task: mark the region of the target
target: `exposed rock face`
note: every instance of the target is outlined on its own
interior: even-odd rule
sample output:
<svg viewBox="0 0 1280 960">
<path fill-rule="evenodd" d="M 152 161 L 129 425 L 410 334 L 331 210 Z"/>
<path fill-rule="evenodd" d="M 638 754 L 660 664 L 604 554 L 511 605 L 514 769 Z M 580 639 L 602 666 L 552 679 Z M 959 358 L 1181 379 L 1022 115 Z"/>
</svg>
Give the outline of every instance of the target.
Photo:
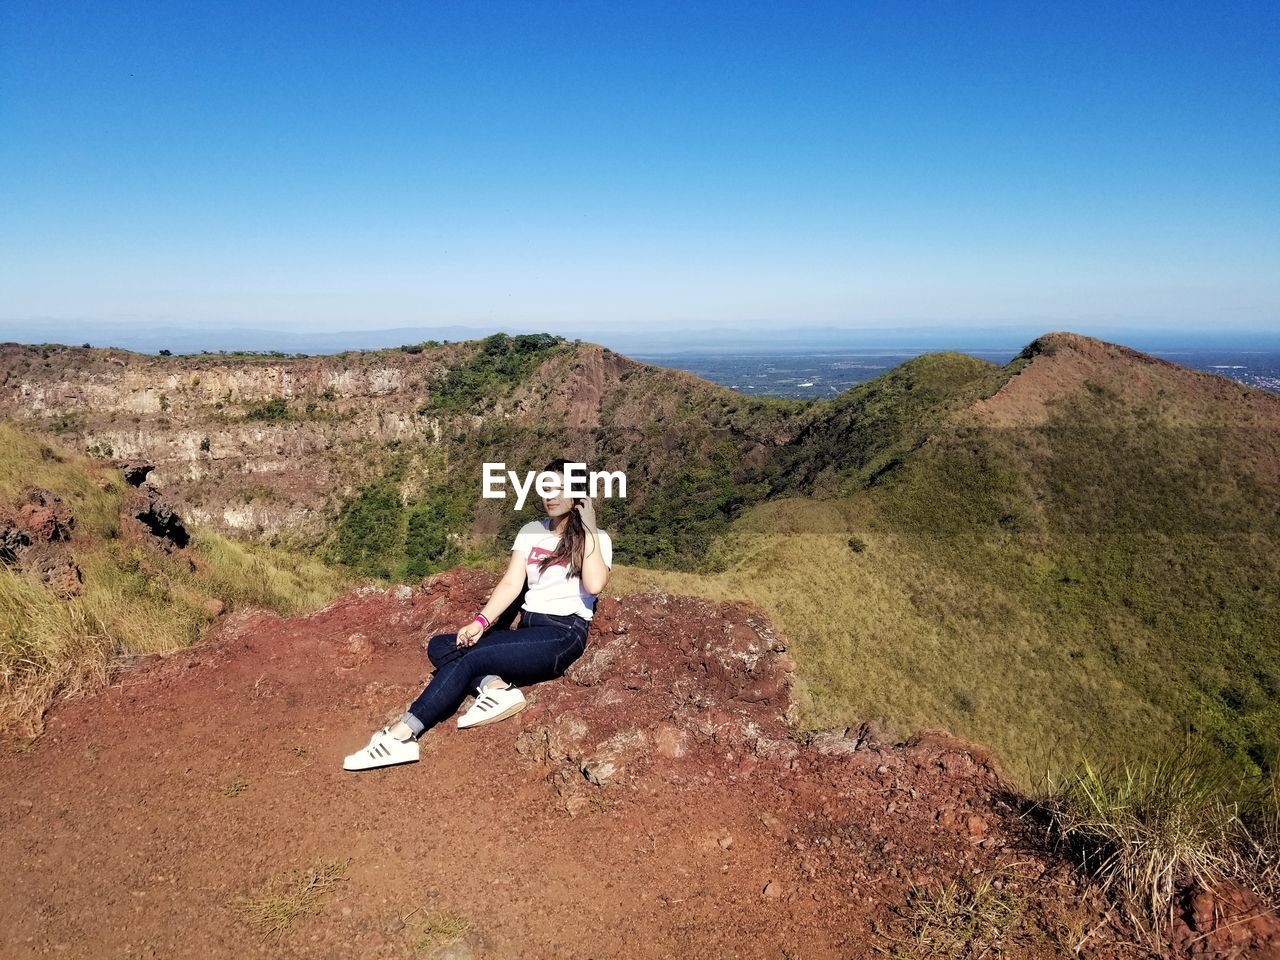
<svg viewBox="0 0 1280 960">
<path fill-rule="evenodd" d="M 190 540 L 189 534 L 173 507 L 153 488 L 142 486 L 130 492 L 126 502 L 126 512 L 139 523 L 161 548 L 168 552 L 186 547 Z"/>
<path fill-rule="evenodd" d="M 1174 943 L 1192 957 L 1215 958 L 1249 958 L 1253 960 L 1280 960 L 1280 918 L 1275 910 L 1268 908 L 1254 893 L 1231 882 L 1225 882 L 1214 890 L 1190 889 L 1185 892 L 1180 915 L 1175 918 Z"/>
<path fill-rule="evenodd" d="M 149 475 L 155 468 L 153 464 L 132 463 L 127 462 L 118 464 L 126 482 L 131 486 L 140 486 L 145 483 Z"/>
<path fill-rule="evenodd" d="M 78 566 L 64 551 L 53 544 L 36 544 L 25 551 L 21 559 L 21 566 L 39 582 L 47 586 L 60 596 L 64 598 L 81 594 L 83 586 L 83 576 Z"/>
<path fill-rule="evenodd" d="M 77 595 L 82 591 L 83 578 L 80 570 L 67 554 L 65 545 L 70 539 L 76 521 L 68 505 L 57 495 L 37 487 L 29 487 L 12 510 L 0 511 L 0 563 L 13 567 L 64 597 Z"/>
<path fill-rule="evenodd" d="M 394 441 L 440 442 L 441 419 L 417 413 L 430 389 L 464 350 L 460 347 L 416 354 L 396 352 L 302 359 L 205 356 L 151 357 L 118 350 L 71 350 L 48 352 L 17 344 L 0 344 L 0 368 L 6 375 L 0 395 L 0 415 L 36 423 L 58 418 L 57 430 L 72 446 L 116 460 L 133 486 L 147 482 L 164 491 L 186 516 L 227 532 L 259 535 L 289 530 L 306 536 L 320 532 L 326 523 L 325 508 L 365 481 L 362 450 Z M 275 400 L 293 403 L 292 413 L 279 419 L 250 417 L 256 406 Z"/>
<path fill-rule="evenodd" d="M 26 491 L 23 501 L 18 505 L 16 520 L 31 537 L 33 542 L 49 542 L 64 541 L 68 539 L 75 522 L 68 505 L 57 495 L 37 487 L 31 487 Z"/>
<path fill-rule="evenodd" d="M 20 526 L 13 522 L 0 522 L 0 562 L 11 564 L 16 561 L 20 551 L 32 544 L 29 533 Z"/>
<path fill-rule="evenodd" d="M 529 375 L 484 409 L 445 413 L 437 406 L 442 382 L 477 351 L 475 343 L 450 345 L 412 353 L 393 350 L 322 357 L 272 360 L 215 356 L 154 357 L 115 350 L 77 350 L 0 344 L 0 415 L 54 429 L 71 445 L 122 464 L 130 483 L 161 488 L 188 520 L 231 533 L 266 537 L 280 532 L 313 541 L 327 532 L 337 508 L 360 487 L 383 476 L 385 451 L 392 446 L 412 454 L 400 489 L 407 502 L 438 480 L 440 448 L 455 449 L 484 428 L 512 425 L 563 434 L 564 453 L 590 458 L 604 430 L 622 451 L 651 438 L 653 424 L 675 425 L 693 418 L 705 447 L 732 435 L 749 461 L 761 462 L 776 443 L 776 430 L 756 436 L 749 398 L 682 372 L 644 365 L 592 343 L 550 353 Z M 663 471 L 663 457 L 689 455 L 672 436 L 654 445 L 643 470 Z M 494 500 L 477 510 L 476 535 L 492 532 Z M 629 474 L 644 471 L 629 462 Z"/>
</svg>

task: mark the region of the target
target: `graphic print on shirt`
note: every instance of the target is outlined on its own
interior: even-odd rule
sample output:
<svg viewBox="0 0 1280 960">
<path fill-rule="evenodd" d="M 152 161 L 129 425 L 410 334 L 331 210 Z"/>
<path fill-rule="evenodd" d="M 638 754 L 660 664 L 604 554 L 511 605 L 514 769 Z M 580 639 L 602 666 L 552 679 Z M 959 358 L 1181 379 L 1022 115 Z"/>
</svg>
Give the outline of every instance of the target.
<svg viewBox="0 0 1280 960">
<path fill-rule="evenodd" d="M 549 550 L 542 547 L 535 546 L 530 549 L 527 562 L 527 565 L 532 565 L 539 566 L 542 558 L 553 555 L 554 550 Z M 568 567 L 567 561 L 562 560 L 548 565 L 547 569 L 557 566 Z"/>
</svg>

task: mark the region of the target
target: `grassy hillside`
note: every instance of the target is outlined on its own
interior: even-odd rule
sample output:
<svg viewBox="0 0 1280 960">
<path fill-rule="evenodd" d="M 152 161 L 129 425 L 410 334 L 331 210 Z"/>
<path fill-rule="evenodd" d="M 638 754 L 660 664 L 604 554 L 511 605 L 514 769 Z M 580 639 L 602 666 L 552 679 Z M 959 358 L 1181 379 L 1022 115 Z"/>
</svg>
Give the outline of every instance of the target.
<svg viewBox="0 0 1280 960">
<path fill-rule="evenodd" d="M 71 694 L 101 686 L 114 666 L 137 655 L 171 651 L 195 641 L 214 618 L 217 607 L 262 606 L 287 615 L 319 607 L 342 591 L 344 579 L 320 563 L 263 545 L 242 543 L 197 528 L 189 552 L 196 558 L 200 572 L 192 571 L 188 558 L 120 540 L 120 510 L 126 487 L 118 471 L 0 420 L 0 504 L 13 504 L 31 484 L 53 492 L 68 504 L 76 521 L 66 551 L 84 575 L 81 595 L 63 598 L 10 565 L 0 564 L 0 729 L 35 732 L 45 709 L 59 692 Z"/>
<path fill-rule="evenodd" d="M 1109 759 L 1160 751 L 1190 736 L 1206 739 L 1238 771 L 1274 770 L 1280 751 L 1280 568 L 1274 547 L 1280 540 L 1274 460 L 1267 460 L 1273 398 L 1247 396 L 1263 413 L 1244 415 L 1235 391 L 1167 366 L 1122 367 L 1102 360 L 1078 386 L 1055 384 L 1033 416 L 994 416 L 979 407 L 955 409 L 916 449 L 868 471 L 853 458 L 849 494 L 822 500 L 795 498 L 760 505 L 741 518 L 716 550 L 725 572 L 706 576 L 630 571 L 618 581 L 623 588 L 649 584 L 716 597 L 747 596 L 761 601 L 795 643 L 804 721 L 815 728 L 881 716 L 901 732 L 939 726 L 990 744 L 1024 782 L 1083 751 Z M 1036 375 L 1050 383 L 1066 361 L 1041 357 Z M 875 435 L 878 426 L 853 419 L 849 435 Z M 867 394 L 884 394 L 888 382 L 868 385 Z M 895 415 L 877 414 L 891 435 Z M 1018 374 L 1033 358 L 1016 360 Z"/>
<path fill-rule="evenodd" d="M 535 469 L 556 456 L 573 454 L 592 465 L 624 470 L 631 482 L 627 498 L 599 503 L 600 522 L 612 532 L 618 557 L 633 565 L 706 572 L 714 559 L 711 546 L 747 508 L 780 496 L 832 492 L 891 470 L 950 413 L 994 392 L 1020 365 L 1003 368 L 962 354 L 943 353 L 919 357 L 832 400 L 816 402 L 745 396 L 699 379 L 626 362 L 618 379 L 604 383 L 600 427 L 576 430 L 535 415 L 490 420 L 446 436 L 439 448 L 402 445 L 376 452 L 378 478 L 355 492 L 343 505 L 325 556 L 373 576 L 408 577 L 504 555 L 517 529 L 540 512 L 535 501 L 517 515 L 505 504 L 479 504 L 475 495 L 483 461 L 500 461 L 521 469 Z M 578 357 L 561 346 L 543 357 L 544 369 L 527 362 L 518 370 L 502 357 L 516 349 L 514 339 L 494 337 L 477 357 L 511 366 L 513 379 L 499 380 L 508 398 L 551 402 L 550 385 L 572 381 Z M 465 537 L 473 529 L 486 535 Z"/>
<path fill-rule="evenodd" d="M 994 392 L 1026 363 L 1020 359 L 1005 367 L 962 354 L 942 351 L 914 358 L 870 381 L 851 388 L 835 398 L 814 403 L 806 413 L 803 426 L 793 441 L 777 453 L 776 490 L 794 493 L 828 495 L 868 485 L 903 461 L 949 415 Z"/>
</svg>

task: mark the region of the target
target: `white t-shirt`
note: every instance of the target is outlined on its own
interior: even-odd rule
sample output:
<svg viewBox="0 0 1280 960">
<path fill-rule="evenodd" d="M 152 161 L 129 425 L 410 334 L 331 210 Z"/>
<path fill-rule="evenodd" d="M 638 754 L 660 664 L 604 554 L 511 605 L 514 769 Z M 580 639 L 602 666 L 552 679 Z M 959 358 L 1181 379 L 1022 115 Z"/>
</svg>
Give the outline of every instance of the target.
<svg viewBox="0 0 1280 960">
<path fill-rule="evenodd" d="M 579 577 L 568 578 L 566 564 L 558 562 L 540 571 L 539 564 L 543 557 L 554 553 L 561 536 L 550 532 L 550 517 L 528 522 L 517 534 L 512 549 L 525 555 L 528 587 L 521 609 L 556 615 L 578 614 L 588 620 L 592 619 L 596 597 L 583 588 Z M 611 568 L 611 537 L 600 529 L 597 536 L 605 566 Z M 586 549 L 592 548 L 589 534 Z"/>
</svg>

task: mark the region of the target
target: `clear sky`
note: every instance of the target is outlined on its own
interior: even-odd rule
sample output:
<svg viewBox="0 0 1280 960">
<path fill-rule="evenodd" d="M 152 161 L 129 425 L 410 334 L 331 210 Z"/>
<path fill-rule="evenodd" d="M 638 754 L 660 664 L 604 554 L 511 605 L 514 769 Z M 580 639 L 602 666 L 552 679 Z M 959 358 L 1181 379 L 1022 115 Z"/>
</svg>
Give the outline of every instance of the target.
<svg viewBox="0 0 1280 960">
<path fill-rule="evenodd" d="M 318 330 L 441 324 L 595 324 L 610 330 L 643 324 L 812 323 L 985 323 L 1045 317 L 1045 329 L 1109 320 L 1155 325 L 1275 329 L 1280 314 L 1280 3 L 1047 3 L 809 2 L 346 2 L 72 3 L 8 0 L 0 8 L 0 320 L 169 321 Z"/>
</svg>

